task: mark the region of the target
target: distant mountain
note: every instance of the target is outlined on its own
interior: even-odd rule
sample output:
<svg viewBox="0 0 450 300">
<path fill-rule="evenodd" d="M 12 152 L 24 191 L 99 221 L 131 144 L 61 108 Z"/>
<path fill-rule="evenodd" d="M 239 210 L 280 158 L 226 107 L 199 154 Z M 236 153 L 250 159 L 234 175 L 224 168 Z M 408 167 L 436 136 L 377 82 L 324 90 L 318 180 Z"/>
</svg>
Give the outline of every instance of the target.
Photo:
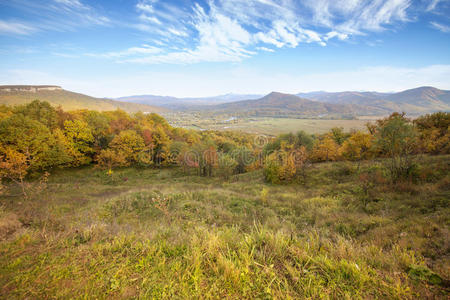
<svg viewBox="0 0 450 300">
<path fill-rule="evenodd" d="M 442 90 L 432 87 L 418 87 L 420 88 L 410 89 L 402 92 L 391 94 L 386 99 L 399 105 L 406 105 L 410 106 L 415 107 L 424 111 L 430 110 L 429 111 L 443 110 L 450 111 L 450 91 L 446 90 Z"/>
<path fill-rule="evenodd" d="M 343 92 L 331 93 L 323 92 L 301 93 L 296 95 L 324 103 L 347 104 L 353 104 L 366 106 L 375 110 L 383 110 L 387 113 L 395 111 L 403 111 L 412 114 L 420 114 L 438 111 L 450 111 L 450 91 L 442 90 L 432 87 L 421 87 L 396 93 L 359 92 Z"/>
<path fill-rule="evenodd" d="M 172 109 L 185 109 L 189 108 L 193 106 L 202 105 L 212 105 L 250 99 L 258 99 L 264 95 L 255 95 L 233 94 L 228 94 L 210 97 L 202 97 L 194 98 L 196 97 L 179 98 L 168 96 L 146 95 L 141 95 L 124 97 L 116 98 L 116 100 L 127 102 L 146 104 L 151 105 L 164 107 Z"/>
<path fill-rule="evenodd" d="M 163 107 L 172 107 L 175 105 L 183 104 L 183 102 L 179 99 L 175 97 L 168 96 L 146 95 L 137 95 L 135 96 L 131 96 L 116 98 L 116 100 L 123 102 L 132 103 L 136 103 L 149 105 Z"/>
<path fill-rule="evenodd" d="M 340 104 L 326 103 L 314 101 L 299 97 L 295 95 L 273 92 L 259 99 L 239 101 L 205 107 L 200 109 L 217 113 L 228 113 L 237 115 L 256 116 L 271 116 L 280 117 L 284 116 L 301 117 L 349 117 L 359 113 L 363 113 L 367 114 L 369 110 L 363 106 L 358 105 Z"/>
<path fill-rule="evenodd" d="M 137 103 L 130 103 L 107 99 L 90 97 L 86 95 L 65 90 L 58 86 L 54 86 L 8 85 L 0 86 L 0 104 L 15 105 L 25 104 L 37 99 L 43 101 L 47 101 L 54 106 L 60 106 L 65 110 L 87 109 L 101 111 L 115 110 L 119 108 L 129 112 L 135 112 L 139 111 L 146 112 L 161 112 L 166 111 L 166 109 Z"/>
</svg>

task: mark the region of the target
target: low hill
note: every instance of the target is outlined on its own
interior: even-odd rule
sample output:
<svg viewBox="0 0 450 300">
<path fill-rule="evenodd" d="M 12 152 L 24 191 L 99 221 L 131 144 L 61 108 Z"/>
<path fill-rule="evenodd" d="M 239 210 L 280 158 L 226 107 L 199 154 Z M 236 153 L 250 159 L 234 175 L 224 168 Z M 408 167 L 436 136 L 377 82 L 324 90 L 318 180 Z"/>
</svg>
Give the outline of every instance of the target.
<svg viewBox="0 0 450 300">
<path fill-rule="evenodd" d="M 325 103 L 302 98 L 295 95 L 273 92 L 261 98 L 254 100 L 246 100 L 200 108 L 194 108 L 212 111 L 219 113 L 233 113 L 237 115 L 258 116 L 272 116 L 281 117 L 285 116 L 304 117 L 348 117 L 357 114 L 367 114 L 374 110 L 358 105 Z M 377 109 L 377 113 L 383 113 L 383 111 Z"/>
<path fill-rule="evenodd" d="M 384 110 L 388 113 L 394 111 L 403 111 L 412 114 L 420 114 L 438 111 L 450 111 L 450 91 L 442 90 L 432 87 L 420 87 L 396 93 L 359 92 L 347 91 L 349 92 L 339 92 L 333 93 L 323 92 L 301 93 L 296 95 L 324 103 L 345 104 L 353 104 L 366 106 L 378 110 Z"/>
<path fill-rule="evenodd" d="M 28 103 L 36 99 L 49 102 L 52 106 L 60 106 L 65 110 L 89 109 L 91 110 L 104 111 L 115 110 L 119 108 L 129 112 L 136 112 L 140 111 L 145 112 L 161 112 L 166 111 L 166 109 L 138 103 L 131 103 L 107 99 L 97 98 L 65 90 L 58 86 L 40 86 L 22 85 L 20 86 L 4 85 L 0 87 L 0 104 L 11 105 L 18 105 Z"/>
</svg>

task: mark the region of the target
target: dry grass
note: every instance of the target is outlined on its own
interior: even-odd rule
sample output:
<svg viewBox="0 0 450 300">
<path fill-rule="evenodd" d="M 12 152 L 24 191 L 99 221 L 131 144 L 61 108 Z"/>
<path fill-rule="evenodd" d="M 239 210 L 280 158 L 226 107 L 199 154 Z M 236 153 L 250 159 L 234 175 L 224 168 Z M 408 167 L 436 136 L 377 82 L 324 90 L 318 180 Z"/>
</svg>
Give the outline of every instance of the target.
<svg viewBox="0 0 450 300">
<path fill-rule="evenodd" d="M 356 167 L 345 163 L 316 164 L 308 171 L 306 183 L 278 186 L 265 184 L 260 171 L 243 174 L 226 181 L 219 178 L 203 178 L 184 173 L 177 169 L 124 169 L 116 171 L 112 180 L 101 171 L 86 168 L 54 172 L 49 181 L 47 189 L 28 201 L 13 197 L 3 198 L 4 207 L 0 215 L 0 228 L 5 237 L 0 243 L 0 298 L 194 298 L 220 298 L 237 299 L 280 298 L 383 299 L 447 298 L 449 289 L 449 201 L 450 197 L 448 156 L 427 157 L 423 165 L 434 170 L 417 184 L 403 183 L 393 186 L 381 180 L 371 187 L 368 198 L 363 201 Z M 376 167 L 376 162 L 361 163 L 361 171 Z"/>
</svg>

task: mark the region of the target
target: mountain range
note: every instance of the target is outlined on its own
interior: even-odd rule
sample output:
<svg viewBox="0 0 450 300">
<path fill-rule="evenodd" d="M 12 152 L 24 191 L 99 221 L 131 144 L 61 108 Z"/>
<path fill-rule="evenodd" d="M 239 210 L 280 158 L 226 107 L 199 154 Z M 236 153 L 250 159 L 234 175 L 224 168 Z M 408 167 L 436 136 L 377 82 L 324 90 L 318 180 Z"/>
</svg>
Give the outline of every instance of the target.
<svg viewBox="0 0 450 300">
<path fill-rule="evenodd" d="M 97 98 L 65 90 L 58 86 L 31 86 L 0 86 L 0 104 L 15 105 L 27 103 L 37 99 L 48 102 L 55 106 L 60 106 L 65 110 L 88 109 L 102 111 L 120 109 L 130 112 L 138 111 L 163 113 L 169 111 L 202 112 L 211 115 L 224 113 L 239 116 L 305 117 L 345 118 L 360 115 L 385 115 L 396 111 L 416 115 L 438 111 L 450 111 L 450 91 L 442 90 L 432 87 L 421 87 L 396 93 L 363 92 L 351 91 L 330 93 L 322 91 L 306 93 L 289 94 L 274 92 L 264 96 L 255 94 L 248 95 L 234 94 L 229 94 L 212 97 L 188 98 L 179 98 L 167 96 L 146 95 L 123 97 L 114 99 Z"/>
<path fill-rule="evenodd" d="M 301 93 L 296 95 L 319 102 L 339 104 L 354 104 L 366 106 L 373 109 L 381 109 L 387 112 L 398 111 L 402 111 L 413 114 L 427 113 L 437 111 L 450 111 L 450 91 L 425 86 L 417 88 L 411 89 L 396 93 L 361 92 L 352 92 L 354 91 L 333 93 L 323 92 Z"/>
<path fill-rule="evenodd" d="M 210 97 L 186 97 L 180 98 L 168 96 L 146 95 L 141 95 L 124 97 L 116 98 L 116 100 L 125 102 L 138 103 L 169 108 L 172 109 L 185 109 L 191 106 L 204 105 L 214 105 L 223 103 L 227 103 L 236 101 L 257 99 L 262 97 L 265 95 L 249 94 L 236 94 L 230 93 L 228 94 Z"/>
<path fill-rule="evenodd" d="M 425 86 L 396 93 L 364 92 L 353 91 L 337 92 L 326 92 L 322 91 L 306 93 L 299 93 L 295 95 L 273 92 L 265 96 L 253 94 L 249 95 L 231 94 L 213 97 L 199 98 L 179 98 L 163 96 L 149 95 L 134 96 L 117 98 L 122 101 L 142 103 L 164 107 L 172 110 L 191 111 L 202 111 L 222 113 L 234 113 L 252 116 L 292 116 L 345 115 L 383 115 L 398 111 L 414 115 L 440 111 L 450 111 L 450 91 Z"/>
<path fill-rule="evenodd" d="M 299 97 L 295 95 L 273 92 L 259 99 L 230 102 L 217 105 L 212 105 L 205 107 L 195 107 L 190 110 L 198 110 L 207 111 L 216 114 L 226 113 L 238 116 L 285 117 L 331 117 L 335 118 L 350 117 L 357 114 L 366 114 L 370 112 L 366 107 L 358 105 L 338 104 L 315 101 Z"/>
</svg>

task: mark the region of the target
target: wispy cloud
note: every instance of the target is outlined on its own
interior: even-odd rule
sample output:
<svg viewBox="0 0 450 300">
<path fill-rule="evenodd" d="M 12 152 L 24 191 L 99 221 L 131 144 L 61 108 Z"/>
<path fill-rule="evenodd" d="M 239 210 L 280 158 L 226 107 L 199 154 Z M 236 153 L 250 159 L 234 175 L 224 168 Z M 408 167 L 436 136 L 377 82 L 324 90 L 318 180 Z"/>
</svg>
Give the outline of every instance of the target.
<svg viewBox="0 0 450 300">
<path fill-rule="evenodd" d="M 66 53 L 56 52 L 52 52 L 51 54 L 55 56 L 66 58 L 76 58 L 80 57 L 79 55 Z"/>
<path fill-rule="evenodd" d="M 430 22 L 430 23 L 432 27 L 445 33 L 450 33 L 450 26 L 449 26 L 435 22 Z"/>
<path fill-rule="evenodd" d="M 27 25 L 22 23 L 11 21 L 4 21 L 0 20 L 0 33 L 6 34 L 23 35 L 28 35 L 38 30 L 35 27 Z"/>
<path fill-rule="evenodd" d="M 94 25 L 100 25 L 102 26 L 111 24 L 111 20 L 106 16 L 97 12 L 94 8 L 84 3 L 80 0 L 52 0 L 36 1 L 14 0 L 10 0 L 0 3 L 6 7 L 15 10 L 23 16 L 24 20 L 33 20 L 25 22 L 10 22 L 2 21 L 0 33 L 6 33 L 22 35 L 36 32 L 55 31 L 72 31 L 78 28 Z"/>
<path fill-rule="evenodd" d="M 427 11 L 432 11 L 436 9 L 438 5 L 439 4 L 446 1 L 447 0 L 430 0 L 430 1 L 427 7 L 426 8 Z"/>
<path fill-rule="evenodd" d="M 85 9 L 89 9 L 86 5 L 82 4 L 79 0 L 53 0 L 57 3 L 59 3 L 65 5 L 69 7 Z"/>
<path fill-rule="evenodd" d="M 389 29 L 399 24 L 411 21 L 408 12 L 412 4 L 411 0 L 378 0 L 374 1 L 356 0 L 306 0 L 302 1 L 290 0 L 209 0 L 205 6 L 194 3 L 186 8 L 180 8 L 163 1 L 153 0 L 140 0 L 135 7 L 142 23 L 133 26 L 138 29 L 167 38 L 177 44 L 183 45 L 181 51 L 173 51 L 166 49 L 161 53 L 144 57 L 126 59 L 125 62 L 144 63 L 194 63 L 204 61 L 217 62 L 226 61 L 235 62 L 251 56 L 260 51 L 274 51 L 270 46 L 277 48 L 289 47 L 294 48 L 304 43 L 315 43 L 324 47 L 331 39 L 346 40 L 353 36 L 364 35 Z"/>
<path fill-rule="evenodd" d="M 275 52 L 275 50 L 270 48 L 264 47 L 258 47 L 255 49 L 260 50 L 266 52 Z"/>
<path fill-rule="evenodd" d="M 133 5 L 134 19 L 130 22 L 124 22 L 123 25 L 138 31 L 145 36 L 143 43 L 154 41 L 152 48 L 132 45 L 122 50 L 90 55 L 117 61 L 147 64 L 167 63 L 184 64 L 203 62 L 239 62 L 262 51 L 271 52 L 281 48 L 295 48 L 307 43 L 325 46 L 333 41 L 355 40 L 359 36 L 368 35 L 374 32 L 396 29 L 398 25 L 414 21 L 419 7 L 431 14 L 436 14 L 437 8 L 445 6 L 449 0 L 422 0 L 419 5 L 413 0 L 220 0 L 209 0 L 200 3 L 195 0 L 184 0 L 182 5 L 176 5 L 169 1 L 157 0 L 136 0 Z M 115 19 L 107 17 L 92 6 L 87 4 L 87 0 L 45 0 L 41 1 L 11 0 L 5 4 L 35 17 L 33 23 L 14 21 L 0 21 L 0 34 L 28 35 L 38 31 L 71 31 L 83 26 L 107 26 L 113 24 Z M 435 28 L 448 33 L 448 26 L 440 20 L 429 23 Z"/>
<path fill-rule="evenodd" d="M 132 56 L 136 56 L 154 54 L 160 53 L 163 50 L 154 46 L 146 45 L 145 44 L 139 47 L 132 47 L 125 50 L 121 51 L 102 53 L 86 53 L 85 55 L 87 56 L 103 58 L 117 59 L 120 58 Z"/>
</svg>

